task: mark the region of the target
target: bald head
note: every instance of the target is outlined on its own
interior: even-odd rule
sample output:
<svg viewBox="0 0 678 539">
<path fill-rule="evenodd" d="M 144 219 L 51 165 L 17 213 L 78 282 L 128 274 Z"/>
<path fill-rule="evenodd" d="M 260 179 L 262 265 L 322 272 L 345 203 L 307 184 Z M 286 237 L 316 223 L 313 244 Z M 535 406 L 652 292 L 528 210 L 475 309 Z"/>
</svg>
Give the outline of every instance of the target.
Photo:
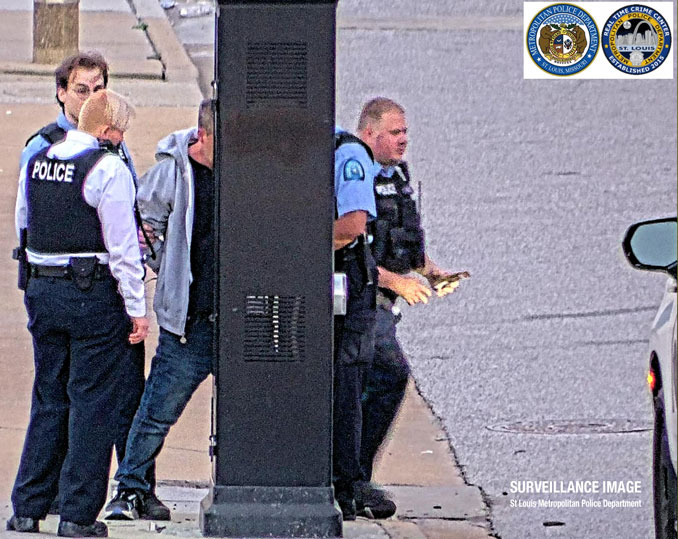
<svg viewBox="0 0 678 539">
<path fill-rule="evenodd" d="M 104 89 L 93 93 L 84 103 L 80 112 L 78 124 L 78 129 L 100 139 L 110 140 L 117 144 L 121 143 L 124 134 L 135 115 L 135 111 L 132 105 L 122 96 L 111 90 Z"/>
</svg>

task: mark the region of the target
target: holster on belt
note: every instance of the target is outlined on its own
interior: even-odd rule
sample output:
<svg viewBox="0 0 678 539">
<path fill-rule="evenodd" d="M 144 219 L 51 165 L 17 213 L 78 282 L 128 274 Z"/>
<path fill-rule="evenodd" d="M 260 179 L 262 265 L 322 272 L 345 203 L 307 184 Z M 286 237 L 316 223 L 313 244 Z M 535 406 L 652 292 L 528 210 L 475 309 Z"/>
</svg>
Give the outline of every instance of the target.
<svg viewBox="0 0 678 539">
<path fill-rule="evenodd" d="M 69 269 L 72 278 L 77 288 L 82 291 L 87 291 L 92 288 L 95 277 L 95 273 L 97 266 L 99 260 L 95 257 L 71 257 L 69 260 Z"/>
<path fill-rule="evenodd" d="M 335 263 L 335 269 L 342 272 L 346 261 L 352 260 L 356 261 L 361 272 L 366 287 L 374 284 L 369 267 L 368 260 L 371 255 L 369 245 L 365 234 L 359 236 L 350 244 L 337 251 L 338 263 Z"/>
<path fill-rule="evenodd" d="M 27 239 L 27 228 L 20 229 L 20 245 L 14 249 L 12 255 L 13 259 L 18 260 L 18 280 L 17 284 L 19 289 L 25 291 L 27 287 L 28 281 L 30 274 L 30 265 L 28 261 L 26 253 Z"/>
<path fill-rule="evenodd" d="M 368 263 L 369 256 L 371 256 L 370 249 L 368 242 L 366 241 L 366 237 L 363 235 L 359 237 L 359 243 L 355 248 L 359 250 L 358 260 L 360 267 L 361 271 L 363 275 L 366 286 L 370 286 L 374 284 Z"/>
</svg>

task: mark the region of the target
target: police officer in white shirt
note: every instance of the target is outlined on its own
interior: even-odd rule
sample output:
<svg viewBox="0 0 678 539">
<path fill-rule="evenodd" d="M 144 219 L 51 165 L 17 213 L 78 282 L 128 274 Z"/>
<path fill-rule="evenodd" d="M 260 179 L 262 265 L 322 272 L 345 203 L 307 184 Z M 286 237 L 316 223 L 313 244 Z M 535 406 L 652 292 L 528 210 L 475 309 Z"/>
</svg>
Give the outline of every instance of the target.
<svg viewBox="0 0 678 539">
<path fill-rule="evenodd" d="M 58 535 L 68 537 L 107 536 L 107 526 L 95 519 L 106 499 L 111 453 L 120 411 L 125 405 L 126 374 L 133 368 L 130 346 L 144 340 L 148 334 L 143 281 L 144 275 L 133 210 L 135 191 L 131 173 L 118 155 L 100 147 L 100 142 L 120 143 L 135 111 L 123 97 L 107 89 L 93 93 L 82 107 L 77 130 L 69 131 L 65 140 L 35 154 L 21 170 L 15 217 L 18 236 L 24 235 L 28 278 L 25 288 L 25 300 L 34 349 L 35 377 L 30 420 L 12 499 L 14 514 L 7 523 L 7 529 L 20 532 L 37 532 L 58 487 L 61 502 Z"/>
</svg>

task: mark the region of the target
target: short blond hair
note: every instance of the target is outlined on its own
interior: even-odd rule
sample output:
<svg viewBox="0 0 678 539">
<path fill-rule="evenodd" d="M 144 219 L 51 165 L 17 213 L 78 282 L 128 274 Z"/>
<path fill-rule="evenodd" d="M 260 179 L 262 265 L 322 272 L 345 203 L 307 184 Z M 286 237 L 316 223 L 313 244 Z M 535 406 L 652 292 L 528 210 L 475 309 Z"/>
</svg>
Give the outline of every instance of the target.
<svg viewBox="0 0 678 539">
<path fill-rule="evenodd" d="M 398 103 L 388 98 L 382 97 L 375 97 L 367 102 L 363 107 L 359 118 L 357 130 L 360 131 L 364 130 L 368 125 L 379 122 L 382 118 L 383 115 L 394 110 L 402 114 L 405 114 L 405 109 Z"/>
<path fill-rule="evenodd" d="M 79 115 L 78 128 L 90 134 L 95 134 L 100 127 L 112 127 L 118 129 L 123 132 L 127 130 L 131 121 L 135 116 L 135 108 L 123 96 L 111 90 L 104 89 L 93 93 L 88 98 L 83 105 Z"/>
</svg>

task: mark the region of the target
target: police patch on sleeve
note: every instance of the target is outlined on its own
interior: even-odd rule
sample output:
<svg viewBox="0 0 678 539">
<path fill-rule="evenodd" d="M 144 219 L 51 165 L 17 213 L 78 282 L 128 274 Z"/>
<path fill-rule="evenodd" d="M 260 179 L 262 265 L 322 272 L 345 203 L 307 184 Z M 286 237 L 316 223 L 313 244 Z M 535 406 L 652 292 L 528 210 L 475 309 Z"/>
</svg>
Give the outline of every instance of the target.
<svg viewBox="0 0 678 539">
<path fill-rule="evenodd" d="M 360 162 L 354 159 L 350 159 L 344 164 L 343 175 L 344 181 L 362 181 L 365 179 L 365 175 L 364 170 Z"/>
</svg>

